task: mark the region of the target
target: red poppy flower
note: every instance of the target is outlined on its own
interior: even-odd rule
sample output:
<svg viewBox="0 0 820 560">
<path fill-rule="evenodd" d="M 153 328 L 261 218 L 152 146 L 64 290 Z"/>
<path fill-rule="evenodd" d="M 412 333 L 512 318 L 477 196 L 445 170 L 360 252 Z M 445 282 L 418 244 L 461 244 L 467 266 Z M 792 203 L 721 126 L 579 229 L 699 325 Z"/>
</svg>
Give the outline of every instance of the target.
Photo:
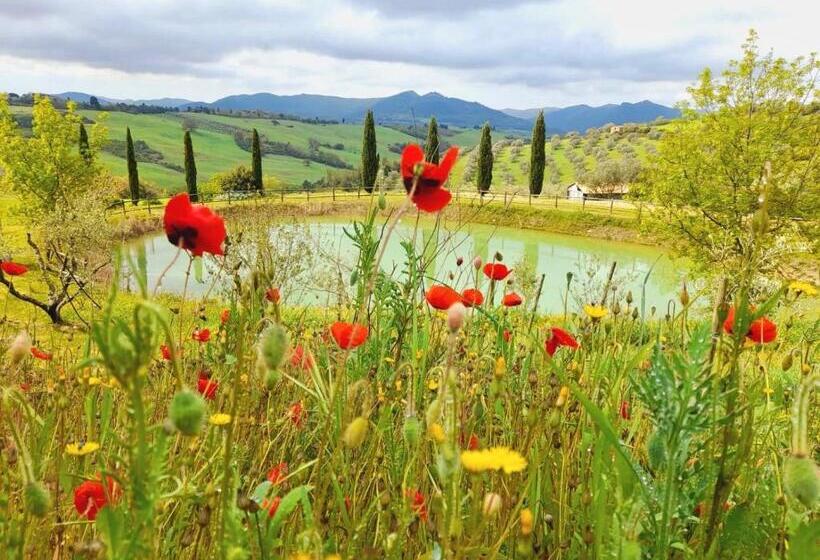
<svg viewBox="0 0 820 560">
<path fill-rule="evenodd" d="M 505 342 L 510 342 L 512 335 L 510 331 L 508 330 L 504 330 L 503 333 L 503 338 Z"/>
<path fill-rule="evenodd" d="M 221 310 L 220 317 L 220 321 L 222 325 L 223 325 L 227 324 L 230 318 L 230 309 L 225 309 Z"/>
<path fill-rule="evenodd" d="M 209 341 L 211 334 L 209 329 L 206 328 L 202 329 L 197 329 L 193 332 L 192 337 L 195 340 L 201 343 L 205 343 Z"/>
<path fill-rule="evenodd" d="M 478 436 L 474 433 L 472 433 L 468 441 L 468 445 L 467 446 L 469 450 L 473 451 L 478 449 L 480 444 Z"/>
<path fill-rule="evenodd" d="M 523 299 L 517 293 L 511 292 L 512 293 L 505 294 L 502 300 L 503 305 L 507 307 L 513 307 L 521 305 L 523 303 Z"/>
<path fill-rule="evenodd" d="M 503 280 L 510 274 L 511 270 L 507 266 L 502 263 L 488 263 L 483 267 L 483 272 L 489 279 L 497 281 Z"/>
<path fill-rule="evenodd" d="M 750 340 L 758 344 L 763 344 L 773 342 L 777 336 L 777 326 L 765 316 L 752 321 L 745 336 Z M 726 320 L 724 322 L 724 330 L 728 333 L 732 334 L 734 325 L 735 313 L 735 308 L 731 307 L 728 312 Z"/>
<path fill-rule="evenodd" d="M 218 382 L 212 379 L 205 374 L 201 373 L 197 382 L 197 390 L 205 399 L 210 400 L 214 399 L 219 386 Z"/>
<path fill-rule="evenodd" d="M 577 341 L 569 332 L 557 327 L 552 327 L 551 330 L 552 335 L 550 339 L 545 342 L 546 352 L 551 356 L 553 356 L 555 352 L 559 347 L 564 346 L 575 349 L 579 347 L 579 343 Z"/>
<path fill-rule="evenodd" d="M 82 483 L 74 489 L 74 504 L 77 511 L 81 516 L 85 516 L 90 520 L 95 520 L 99 511 L 109 503 L 109 499 L 113 502 L 119 497 L 119 487 L 111 477 L 106 477 L 106 485 L 104 486 L 101 480 L 89 480 Z"/>
<path fill-rule="evenodd" d="M 462 297 L 461 301 L 466 307 L 470 307 L 479 306 L 483 303 L 484 297 L 481 291 L 477 289 L 471 288 L 467 288 L 462 293 Z"/>
<path fill-rule="evenodd" d="M 348 512 L 350 512 L 352 508 L 352 501 L 350 497 L 351 496 L 346 495 L 344 498 L 345 507 Z"/>
<path fill-rule="evenodd" d="M 311 352 L 304 349 L 301 345 L 297 345 L 293 350 L 290 359 L 290 364 L 294 367 L 300 368 L 305 370 L 309 370 L 313 368 L 315 364 L 315 362 Z"/>
<path fill-rule="evenodd" d="M 418 490 L 408 489 L 405 494 L 410 498 L 411 502 L 410 506 L 413 512 L 417 514 L 424 523 L 428 520 L 428 512 L 424 495 Z"/>
<path fill-rule="evenodd" d="M 43 351 L 33 345 L 30 349 L 31 355 L 38 360 L 49 361 L 53 359 L 53 354 Z"/>
<path fill-rule="evenodd" d="M 24 392 L 29 392 L 31 387 L 30 383 L 24 382 L 23 382 L 19 384 L 19 388 Z"/>
<path fill-rule="evenodd" d="M 167 361 L 168 361 L 172 360 L 172 353 L 170 349 L 167 345 L 163 344 L 160 349 L 161 351 L 162 358 Z"/>
<path fill-rule="evenodd" d="M 169 242 L 181 248 L 189 251 L 195 256 L 201 256 L 205 253 L 216 255 L 223 255 L 223 244 L 226 238 L 226 232 L 224 220 L 208 208 L 202 205 L 192 205 L 187 192 L 172 197 L 166 205 L 164 215 L 164 228 Z"/>
<path fill-rule="evenodd" d="M 401 161 L 401 172 L 405 187 L 409 194 L 415 181 L 416 187 L 412 197 L 413 202 L 419 210 L 427 212 L 437 212 L 444 208 L 451 200 L 452 194 L 442 187 L 446 181 L 458 155 L 458 147 L 450 147 L 438 165 L 424 161 L 424 153 L 421 147 L 416 144 L 409 144 L 403 149 Z M 417 180 L 416 178 L 416 167 L 419 163 L 423 166 Z"/>
<path fill-rule="evenodd" d="M 462 301 L 462 296 L 453 289 L 448 286 L 442 285 L 432 285 L 425 294 L 426 301 L 434 308 L 440 310 L 446 310 L 455 303 Z"/>
<path fill-rule="evenodd" d="M 288 462 L 281 462 L 274 466 L 268 473 L 267 478 L 272 484 L 276 485 L 280 483 L 284 480 L 288 473 Z"/>
<path fill-rule="evenodd" d="M 273 287 L 266 290 L 265 294 L 265 298 L 269 301 L 273 303 L 278 303 L 281 298 L 281 294 L 279 288 Z"/>
<path fill-rule="evenodd" d="M 269 518 L 273 518 L 274 517 L 282 501 L 281 497 L 277 496 L 276 497 L 263 499 L 261 506 L 263 509 L 267 510 Z"/>
<path fill-rule="evenodd" d="M 622 419 L 629 420 L 631 416 L 630 413 L 630 409 L 628 401 L 623 400 L 620 406 L 619 413 Z"/>
<path fill-rule="evenodd" d="M 300 427 L 304 419 L 305 415 L 304 409 L 301 401 L 298 401 L 292 405 L 289 410 L 289 417 L 292 423 L 298 428 Z"/>
<path fill-rule="evenodd" d="M 350 349 L 358 347 L 366 341 L 369 333 L 368 328 L 362 325 L 343 322 L 337 322 L 330 326 L 331 334 L 339 347 L 345 349 Z"/>
<path fill-rule="evenodd" d="M 26 274 L 28 271 L 28 267 L 22 264 L 17 263 L 10 261 L 0 261 L 0 269 L 4 273 L 10 276 L 20 276 Z"/>
</svg>

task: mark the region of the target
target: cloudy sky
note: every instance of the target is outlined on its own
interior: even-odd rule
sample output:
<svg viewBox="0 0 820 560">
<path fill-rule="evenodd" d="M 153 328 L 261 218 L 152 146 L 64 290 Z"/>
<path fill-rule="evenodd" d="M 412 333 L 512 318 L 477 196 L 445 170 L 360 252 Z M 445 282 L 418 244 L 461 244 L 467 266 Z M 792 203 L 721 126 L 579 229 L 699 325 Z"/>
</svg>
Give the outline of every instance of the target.
<svg viewBox="0 0 820 560">
<path fill-rule="evenodd" d="M 703 66 L 718 69 L 738 52 L 748 29 L 753 26 L 761 35 L 761 46 L 787 58 L 817 50 L 820 3 L 803 0 L 675 0 L 345 0 L 107 0 L 91 3 L 74 0 L 0 0 L 0 91 L 54 93 L 71 90 L 118 98 L 182 97 L 207 102 L 229 94 L 267 91 L 281 94 L 314 93 L 372 98 L 410 89 L 439 92 L 503 108 L 651 100 L 668 104 L 678 100 Z"/>
</svg>

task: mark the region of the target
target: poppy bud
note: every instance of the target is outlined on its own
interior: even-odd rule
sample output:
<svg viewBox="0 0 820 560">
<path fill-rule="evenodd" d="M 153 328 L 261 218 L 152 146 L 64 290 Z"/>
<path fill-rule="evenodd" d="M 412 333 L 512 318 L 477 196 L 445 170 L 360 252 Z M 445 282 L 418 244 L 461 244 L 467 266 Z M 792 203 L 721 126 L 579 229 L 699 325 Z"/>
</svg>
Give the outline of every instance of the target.
<svg viewBox="0 0 820 560">
<path fill-rule="evenodd" d="M 633 320 L 637 320 L 639 316 L 638 308 L 636 306 L 634 309 L 633 307 L 632 316 Z"/>
<path fill-rule="evenodd" d="M 30 338 L 26 331 L 21 331 L 14 340 L 9 348 L 8 352 L 12 365 L 19 363 L 29 353 L 32 343 Z"/>
<path fill-rule="evenodd" d="M 421 429 L 420 423 L 417 417 L 415 415 L 406 417 L 403 428 L 403 433 L 405 441 L 410 447 L 416 446 L 419 440 Z"/>
<path fill-rule="evenodd" d="M 485 517 L 495 517 L 500 511 L 502 504 L 502 499 L 500 495 L 496 493 L 487 493 L 485 496 L 483 501 L 482 512 Z"/>
<path fill-rule="evenodd" d="M 368 431 L 368 421 L 363 417 L 359 416 L 354 419 L 346 428 L 343 435 L 342 440 L 345 446 L 351 449 L 356 449 L 363 443 Z"/>
<path fill-rule="evenodd" d="M 685 282 L 679 295 L 679 297 L 681 304 L 685 307 L 689 304 L 690 300 L 689 294 Z"/>
<path fill-rule="evenodd" d="M 453 272 L 450 272 L 448 275 L 449 280 L 452 281 L 455 279 L 455 276 Z"/>
<path fill-rule="evenodd" d="M 358 269 L 354 269 L 351 274 L 349 282 L 351 286 L 353 286 L 357 283 L 358 277 Z"/>
<path fill-rule="evenodd" d="M 781 367 L 783 371 L 787 371 L 792 367 L 793 363 L 793 355 L 790 351 L 790 353 L 786 354 L 782 361 Z"/>
<path fill-rule="evenodd" d="M 270 370 L 265 373 L 264 381 L 265 385 L 269 390 L 274 388 L 281 378 L 281 373 L 277 370 Z"/>
<path fill-rule="evenodd" d="M 620 302 L 616 301 L 612 307 L 612 311 L 614 315 L 618 316 L 621 310 Z"/>
<path fill-rule="evenodd" d="M 497 251 L 494 256 L 494 260 L 500 262 L 504 261 L 503 260 L 503 254 L 498 251 Z"/>
<path fill-rule="evenodd" d="M 275 370 L 279 368 L 283 362 L 288 349 L 288 335 L 284 327 L 278 324 L 272 324 L 262 334 L 259 347 L 268 370 Z"/>
<path fill-rule="evenodd" d="M 456 265 L 460 267 L 463 263 L 463 257 L 459 256 L 456 260 Z"/>
<path fill-rule="evenodd" d="M 25 488 L 25 504 L 27 511 L 36 517 L 41 518 L 47 514 L 51 504 L 51 500 L 48 492 L 44 485 L 40 482 L 34 481 L 29 481 Z"/>
<path fill-rule="evenodd" d="M 183 434 L 189 436 L 197 435 L 200 431 L 204 422 L 206 410 L 206 405 L 203 398 L 199 395 L 187 389 L 184 389 L 176 393 L 169 407 L 169 417 L 178 431 Z"/>
<path fill-rule="evenodd" d="M 378 208 L 381 210 L 385 210 L 387 203 L 385 194 L 382 191 L 379 195 L 378 200 Z"/>
<path fill-rule="evenodd" d="M 799 455 L 792 455 L 786 459 L 784 466 L 783 479 L 785 488 L 788 493 L 804 505 L 807 509 L 813 509 L 817 503 L 820 496 L 820 470 L 810 457 Z"/>
<path fill-rule="evenodd" d="M 207 504 L 200 507 L 197 512 L 197 523 L 202 527 L 208 526 L 210 521 L 211 513 L 211 508 Z"/>
<path fill-rule="evenodd" d="M 626 295 L 625 300 L 627 303 L 628 304 L 632 305 L 631 304 L 634 300 L 633 301 L 633 296 L 631 290 L 629 290 Z"/>
<path fill-rule="evenodd" d="M 532 512 L 529 508 L 525 508 L 521 510 L 519 517 L 520 529 L 521 535 L 526 536 L 530 535 L 533 531 L 533 527 L 534 517 Z"/>
<path fill-rule="evenodd" d="M 647 452 L 649 465 L 654 471 L 658 471 L 664 465 L 666 458 L 666 448 L 665 443 L 660 434 L 656 430 L 650 437 L 647 443 Z"/>
<path fill-rule="evenodd" d="M 428 426 L 434 423 L 438 422 L 441 412 L 441 404 L 438 398 L 435 398 L 430 404 L 427 409 L 426 414 L 426 422 Z"/>
<path fill-rule="evenodd" d="M 463 325 L 466 314 L 466 307 L 460 302 L 456 302 L 447 309 L 447 325 L 451 332 L 457 332 Z"/>
<path fill-rule="evenodd" d="M 481 258 L 482 257 L 476 256 L 473 261 L 473 265 L 476 270 L 477 270 L 481 269 L 483 262 Z"/>
</svg>

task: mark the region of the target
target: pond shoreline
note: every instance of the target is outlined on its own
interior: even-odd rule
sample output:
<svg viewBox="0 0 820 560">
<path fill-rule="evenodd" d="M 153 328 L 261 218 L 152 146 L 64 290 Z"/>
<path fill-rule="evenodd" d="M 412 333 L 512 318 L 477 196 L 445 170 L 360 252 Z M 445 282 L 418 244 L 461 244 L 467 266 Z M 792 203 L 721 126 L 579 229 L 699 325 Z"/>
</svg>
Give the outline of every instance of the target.
<svg viewBox="0 0 820 560">
<path fill-rule="evenodd" d="M 441 215 L 445 222 L 469 223 L 517 228 L 650 246 L 659 247 L 658 239 L 641 230 L 638 221 L 586 212 L 559 210 L 548 210 L 541 208 L 503 206 L 499 204 L 491 203 L 483 205 L 471 204 L 450 205 Z M 365 216 L 370 204 L 363 200 L 327 202 L 248 202 L 219 207 L 216 211 L 228 220 L 253 212 L 264 210 L 272 221 L 283 218 L 342 217 L 356 218 Z M 124 219 L 121 223 L 120 234 L 123 241 L 133 240 L 146 235 L 162 231 L 162 216 L 158 214 Z M 381 213 L 385 218 L 399 206 L 389 200 L 386 210 Z M 434 221 L 434 216 L 423 216 L 422 221 Z"/>
</svg>

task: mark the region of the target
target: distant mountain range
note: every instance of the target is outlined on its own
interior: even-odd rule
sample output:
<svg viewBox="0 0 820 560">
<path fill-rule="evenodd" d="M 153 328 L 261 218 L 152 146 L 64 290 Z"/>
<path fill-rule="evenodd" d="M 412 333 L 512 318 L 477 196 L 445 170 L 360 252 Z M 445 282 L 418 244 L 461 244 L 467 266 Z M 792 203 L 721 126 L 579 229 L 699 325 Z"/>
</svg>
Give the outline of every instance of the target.
<svg viewBox="0 0 820 560">
<path fill-rule="evenodd" d="M 133 100 L 122 100 L 96 96 L 102 105 L 121 103 L 153 105 L 186 110 L 190 108 L 209 108 L 227 111 L 257 110 L 309 118 L 350 122 L 361 122 L 367 109 L 372 109 L 378 122 L 384 124 L 401 124 L 424 123 L 433 115 L 443 124 L 467 128 L 478 127 L 487 122 L 497 129 L 529 131 L 539 110 L 545 111 L 548 133 L 561 133 L 584 130 L 606 124 L 643 123 L 652 121 L 659 117 L 672 118 L 679 116 L 678 110 L 646 100 L 636 103 L 609 104 L 598 107 L 579 105 L 562 108 L 553 107 L 497 110 L 478 103 L 450 97 L 434 92 L 421 95 L 413 91 L 405 91 L 391 96 L 379 98 L 350 98 L 312 94 L 282 95 L 263 93 L 231 95 L 209 103 L 176 98 Z M 87 103 L 92 95 L 79 92 L 64 92 L 53 97 Z"/>
</svg>

